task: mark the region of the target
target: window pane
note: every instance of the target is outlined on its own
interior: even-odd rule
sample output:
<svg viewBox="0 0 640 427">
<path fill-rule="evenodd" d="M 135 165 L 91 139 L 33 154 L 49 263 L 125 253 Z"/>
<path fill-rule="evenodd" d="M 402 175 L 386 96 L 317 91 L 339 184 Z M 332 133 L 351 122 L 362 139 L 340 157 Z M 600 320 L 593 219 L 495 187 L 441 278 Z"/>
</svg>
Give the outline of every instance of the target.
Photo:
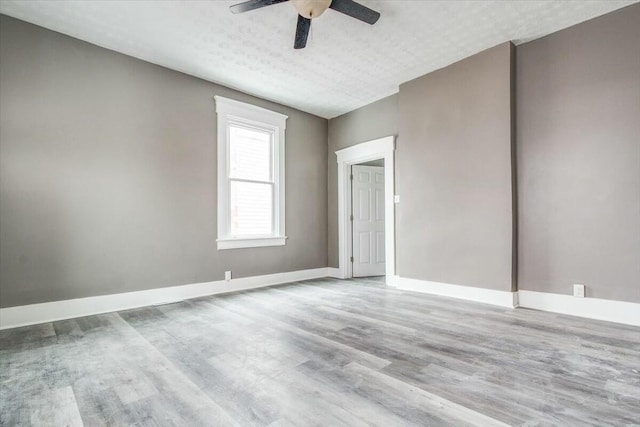
<svg viewBox="0 0 640 427">
<path fill-rule="evenodd" d="M 272 160 L 271 137 L 271 133 L 231 126 L 229 127 L 230 137 L 230 177 L 250 180 L 271 181 L 271 164 Z"/>
<path fill-rule="evenodd" d="M 269 235 L 273 233 L 272 224 L 272 212 L 273 208 L 272 195 L 272 184 L 251 183 L 235 181 L 231 181 L 230 196 L 231 230 L 231 234 L 236 236 L 247 235 Z"/>
</svg>

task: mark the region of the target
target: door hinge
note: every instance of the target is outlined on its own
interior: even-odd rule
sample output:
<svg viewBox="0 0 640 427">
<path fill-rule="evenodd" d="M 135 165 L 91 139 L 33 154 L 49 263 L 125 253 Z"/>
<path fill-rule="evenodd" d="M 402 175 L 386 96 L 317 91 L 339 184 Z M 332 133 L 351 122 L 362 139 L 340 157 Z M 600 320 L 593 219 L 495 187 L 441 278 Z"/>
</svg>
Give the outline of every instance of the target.
<svg viewBox="0 0 640 427">
<path fill-rule="evenodd" d="M 354 257 L 352 256 L 351 255 L 350 260 L 353 264 L 354 260 Z"/>
<path fill-rule="evenodd" d="M 350 215 L 350 221 L 353 221 L 354 219 L 353 215 Z"/>
</svg>

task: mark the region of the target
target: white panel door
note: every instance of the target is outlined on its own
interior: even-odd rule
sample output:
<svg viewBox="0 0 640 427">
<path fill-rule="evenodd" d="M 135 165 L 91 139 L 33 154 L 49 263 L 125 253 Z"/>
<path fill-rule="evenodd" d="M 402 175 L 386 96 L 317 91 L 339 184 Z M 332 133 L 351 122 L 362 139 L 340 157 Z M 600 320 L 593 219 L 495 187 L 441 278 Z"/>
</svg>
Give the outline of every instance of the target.
<svg viewBox="0 0 640 427">
<path fill-rule="evenodd" d="M 385 224 L 384 167 L 364 166 L 353 165 L 352 170 L 352 225 L 353 277 L 377 276 L 385 274 Z"/>
</svg>

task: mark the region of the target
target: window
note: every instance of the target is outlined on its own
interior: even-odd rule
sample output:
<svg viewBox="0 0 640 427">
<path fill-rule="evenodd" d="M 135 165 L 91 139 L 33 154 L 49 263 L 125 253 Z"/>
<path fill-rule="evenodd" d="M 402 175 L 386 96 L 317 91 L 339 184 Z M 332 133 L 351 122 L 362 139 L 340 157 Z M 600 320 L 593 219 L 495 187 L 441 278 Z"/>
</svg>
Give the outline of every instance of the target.
<svg viewBox="0 0 640 427">
<path fill-rule="evenodd" d="M 284 160 L 285 129 L 287 116 L 248 104 L 217 96 L 215 97 L 218 123 L 218 250 L 251 247 L 285 245 L 285 235 Z"/>
</svg>

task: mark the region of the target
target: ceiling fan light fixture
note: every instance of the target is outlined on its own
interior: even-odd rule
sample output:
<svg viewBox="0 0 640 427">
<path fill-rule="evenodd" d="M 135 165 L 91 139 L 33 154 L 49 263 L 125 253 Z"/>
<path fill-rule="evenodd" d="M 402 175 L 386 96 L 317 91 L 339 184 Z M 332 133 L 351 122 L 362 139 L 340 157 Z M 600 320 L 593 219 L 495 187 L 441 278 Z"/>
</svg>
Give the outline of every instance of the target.
<svg viewBox="0 0 640 427">
<path fill-rule="evenodd" d="M 291 0 L 298 13 L 305 18 L 310 19 L 316 18 L 323 14 L 327 10 L 331 4 L 333 0 Z"/>
<path fill-rule="evenodd" d="M 301 49 L 305 47 L 307 42 L 311 26 L 312 19 L 319 17 L 329 8 L 346 15 L 371 25 L 375 24 L 380 17 L 380 13 L 366 7 L 353 0 L 291 0 L 298 13 L 294 45 L 294 49 Z M 290 0 L 246 0 L 244 2 L 230 6 L 231 13 L 242 13 L 289 1 Z"/>
</svg>

